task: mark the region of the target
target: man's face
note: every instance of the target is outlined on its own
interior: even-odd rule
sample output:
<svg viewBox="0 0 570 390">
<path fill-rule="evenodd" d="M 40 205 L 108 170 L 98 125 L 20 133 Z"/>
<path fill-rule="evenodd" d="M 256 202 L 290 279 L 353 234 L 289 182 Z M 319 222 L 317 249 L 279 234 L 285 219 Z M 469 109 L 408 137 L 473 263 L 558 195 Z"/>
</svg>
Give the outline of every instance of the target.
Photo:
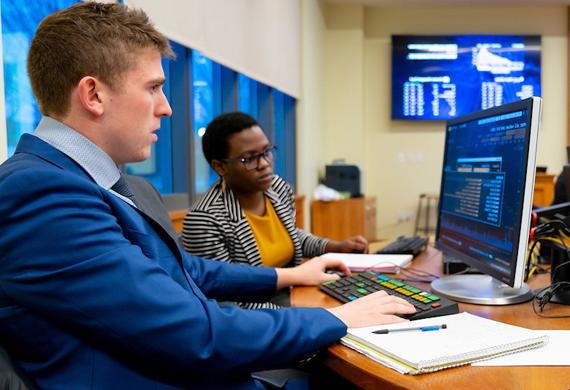
<svg viewBox="0 0 570 390">
<path fill-rule="evenodd" d="M 161 55 L 157 50 L 149 50 L 142 51 L 136 57 L 134 66 L 119 77 L 119 84 L 112 90 L 106 87 L 105 94 L 105 109 L 102 130 L 103 134 L 102 141 L 103 145 L 99 145 L 117 164 L 142 161 L 150 156 L 152 144 L 157 141 L 158 137 L 154 132 L 160 128 L 160 117 L 172 115 L 172 111 L 162 89 L 165 79 L 161 61 Z"/>
</svg>

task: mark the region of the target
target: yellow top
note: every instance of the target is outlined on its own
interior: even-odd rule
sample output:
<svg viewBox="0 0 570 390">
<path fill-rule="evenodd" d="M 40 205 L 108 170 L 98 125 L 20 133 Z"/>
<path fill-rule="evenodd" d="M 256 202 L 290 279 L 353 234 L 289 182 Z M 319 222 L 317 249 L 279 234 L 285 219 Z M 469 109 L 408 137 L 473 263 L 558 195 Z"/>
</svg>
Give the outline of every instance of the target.
<svg viewBox="0 0 570 390">
<path fill-rule="evenodd" d="M 286 265 L 293 259 L 294 255 L 293 243 L 288 232 L 277 215 L 271 203 L 267 197 L 264 197 L 266 210 L 265 215 L 261 216 L 246 212 L 244 212 L 254 235 L 260 254 L 264 266 L 279 267 Z"/>
</svg>

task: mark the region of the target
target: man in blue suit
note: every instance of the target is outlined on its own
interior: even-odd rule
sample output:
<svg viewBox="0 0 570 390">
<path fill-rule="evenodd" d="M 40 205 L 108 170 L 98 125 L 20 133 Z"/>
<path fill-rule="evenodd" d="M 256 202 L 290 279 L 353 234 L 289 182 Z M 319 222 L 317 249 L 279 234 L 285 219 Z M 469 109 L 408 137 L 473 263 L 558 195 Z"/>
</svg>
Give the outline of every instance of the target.
<svg viewBox="0 0 570 390">
<path fill-rule="evenodd" d="M 44 117 L 33 135 L 23 135 L 13 156 L 0 167 L 0 341 L 20 368 L 32 377 L 38 387 L 47 389 L 250 388 L 260 385 L 249 375 L 252 371 L 285 367 L 344 336 L 347 327 L 401 321 L 395 314 L 415 312 L 405 301 L 379 293 L 333 309 L 293 308 L 278 310 L 242 310 L 235 306 L 221 307 L 215 299 L 236 301 L 265 300 L 278 289 L 294 285 L 313 285 L 338 276 L 324 274 L 326 267 L 346 270 L 338 262 L 317 259 L 296 268 L 280 269 L 246 267 L 204 260 L 185 254 L 161 226 L 139 209 L 116 165 L 147 159 L 162 117 L 172 113 L 161 87 L 165 80 L 160 57 L 172 55 L 167 39 L 155 30 L 144 13 L 121 5 L 85 2 L 48 16 L 40 25 L 30 47 L 28 66 L 32 87 Z"/>
</svg>

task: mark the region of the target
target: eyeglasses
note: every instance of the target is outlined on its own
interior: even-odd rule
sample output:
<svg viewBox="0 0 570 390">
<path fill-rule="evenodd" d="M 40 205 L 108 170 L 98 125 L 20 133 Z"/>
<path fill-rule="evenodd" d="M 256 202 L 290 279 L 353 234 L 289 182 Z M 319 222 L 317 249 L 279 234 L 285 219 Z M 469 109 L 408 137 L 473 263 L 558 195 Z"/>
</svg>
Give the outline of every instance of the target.
<svg viewBox="0 0 570 390">
<path fill-rule="evenodd" d="M 264 158 L 267 163 L 272 163 L 274 160 L 274 152 L 278 147 L 275 145 L 271 145 L 262 152 L 253 154 L 248 156 L 234 159 L 223 159 L 220 161 L 231 163 L 241 162 L 247 170 L 251 170 L 256 169 L 259 165 L 260 158 Z"/>
</svg>

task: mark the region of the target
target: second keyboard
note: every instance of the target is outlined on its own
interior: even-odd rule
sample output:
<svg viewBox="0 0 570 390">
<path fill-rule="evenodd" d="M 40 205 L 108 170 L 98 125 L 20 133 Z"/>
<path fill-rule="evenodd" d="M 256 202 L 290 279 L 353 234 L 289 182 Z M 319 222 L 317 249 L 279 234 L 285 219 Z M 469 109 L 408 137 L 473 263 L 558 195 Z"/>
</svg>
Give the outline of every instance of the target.
<svg viewBox="0 0 570 390">
<path fill-rule="evenodd" d="M 382 254 L 410 254 L 416 256 L 422 251 L 426 249 L 429 240 L 427 237 L 413 236 L 400 236 L 394 241 L 388 244 L 382 248 L 377 251 L 377 253 Z"/>
</svg>

